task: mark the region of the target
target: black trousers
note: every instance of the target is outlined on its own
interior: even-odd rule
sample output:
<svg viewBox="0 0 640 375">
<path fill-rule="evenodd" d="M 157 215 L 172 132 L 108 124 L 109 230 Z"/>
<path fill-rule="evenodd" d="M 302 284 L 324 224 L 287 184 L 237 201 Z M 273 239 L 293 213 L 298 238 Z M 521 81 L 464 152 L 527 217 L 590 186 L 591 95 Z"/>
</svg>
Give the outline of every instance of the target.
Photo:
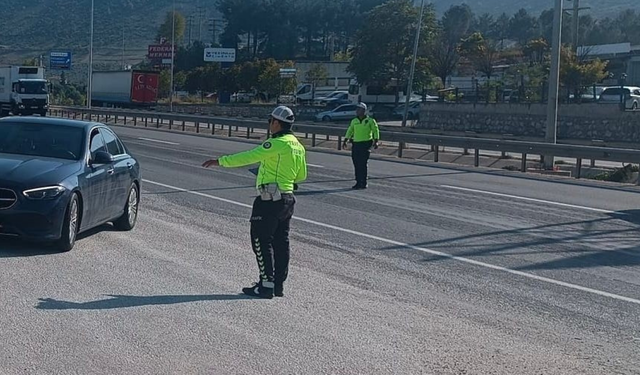
<svg viewBox="0 0 640 375">
<path fill-rule="evenodd" d="M 367 186 L 368 168 L 368 161 L 370 157 L 371 149 L 374 141 L 367 141 L 365 142 L 353 142 L 352 151 L 352 159 L 354 166 L 356 183 L 361 186 Z"/>
<path fill-rule="evenodd" d="M 262 286 L 273 288 L 274 284 L 283 284 L 287 278 L 290 256 L 290 244 L 289 239 L 290 223 L 294 212 L 295 198 L 292 194 L 282 194 L 282 199 L 278 201 L 262 201 L 259 196 L 254 201 L 251 220 L 251 229 L 252 247 L 257 260 Z"/>
</svg>

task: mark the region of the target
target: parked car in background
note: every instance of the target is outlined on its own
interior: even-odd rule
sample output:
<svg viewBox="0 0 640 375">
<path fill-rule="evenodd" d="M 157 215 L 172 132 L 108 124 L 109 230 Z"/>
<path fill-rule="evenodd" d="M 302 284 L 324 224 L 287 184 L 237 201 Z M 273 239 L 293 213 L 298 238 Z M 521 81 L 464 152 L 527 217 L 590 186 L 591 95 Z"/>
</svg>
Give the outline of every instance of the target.
<svg viewBox="0 0 640 375">
<path fill-rule="evenodd" d="M 7 237 L 16 237 L 20 239 L 55 243 L 58 250 L 67 252 L 73 248 L 78 234 L 111 221 L 118 230 L 130 231 L 137 222 L 141 181 L 139 164 L 112 130 L 103 124 L 68 120 L 44 118 L 5 118 L 0 121 L 0 239 Z"/>
<path fill-rule="evenodd" d="M 422 102 L 411 102 L 409 105 L 409 109 L 407 115 L 407 120 L 414 120 L 419 119 L 420 111 Z M 396 107 L 391 115 L 396 119 L 402 120 L 404 116 L 405 105 L 403 104 Z"/>
<path fill-rule="evenodd" d="M 604 90 L 600 96 L 599 102 L 606 104 L 612 104 L 621 103 L 621 97 L 625 104 L 625 109 L 636 110 L 640 109 L 640 87 L 625 86 L 627 87 L 611 87 Z"/>
<path fill-rule="evenodd" d="M 337 107 L 344 104 L 350 104 L 348 91 L 335 91 L 326 97 L 317 99 L 316 102 L 318 105 L 330 107 Z"/>
<path fill-rule="evenodd" d="M 331 122 L 332 121 L 347 121 L 352 119 L 356 117 L 356 104 L 346 104 L 337 107 L 332 110 L 326 111 L 319 113 L 315 116 L 315 121 Z"/>
</svg>

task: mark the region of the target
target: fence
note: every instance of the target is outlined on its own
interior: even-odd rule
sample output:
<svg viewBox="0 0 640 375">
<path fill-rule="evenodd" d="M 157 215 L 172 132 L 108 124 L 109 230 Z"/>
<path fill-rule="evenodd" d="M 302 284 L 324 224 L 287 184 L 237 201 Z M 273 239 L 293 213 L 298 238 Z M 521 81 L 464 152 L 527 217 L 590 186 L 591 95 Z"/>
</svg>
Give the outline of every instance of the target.
<svg viewBox="0 0 640 375">
<path fill-rule="evenodd" d="M 402 157 L 401 151 L 405 144 L 418 144 L 431 146 L 434 153 L 434 162 L 439 162 L 440 147 L 460 148 L 466 150 L 474 150 L 474 164 L 477 168 L 480 163 L 480 150 L 520 154 L 522 158 L 521 171 L 527 173 L 527 157 L 531 155 L 550 156 L 576 159 L 576 178 L 581 178 L 582 160 L 607 161 L 640 164 L 640 150 L 561 144 L 480 138 L 447 136 L 422 133 L 415 129 L 386 126 L 381 126 L 382 139 L 386 142 L 399 144 L 399 157 Z M 252 121 L 235 119 L 165 113 L 158 113 L 139 111 L 126 111 L 64 107 L 52 107 L 49 113 L 54 116 L 82 120 L 110 122 L 111 118 L 117 124 L 121 118 L 124 125 L 131 125 L 135 127 L 152 127 L 159 128 L 167 126 L 169 130 L 191 131 L 197 133 L 208 132 L 213 135 L 223 133 L 230 137 L 236 132 L 241 132 L 250 138 L 255 129 L 266 130 L 266 136 L 270 137 L 268 121 Z M 338 126 L 333 126 L 299 123 L 294 126 L 295 133 L 304 133 L 306 137 L 311 137 L 311 146 L 316 148 L 318 136 L 326 136 L 327 141 L 332 137 L 337 138 L 337 149 L 341 150 L 345 128 Z"/>
</svg>

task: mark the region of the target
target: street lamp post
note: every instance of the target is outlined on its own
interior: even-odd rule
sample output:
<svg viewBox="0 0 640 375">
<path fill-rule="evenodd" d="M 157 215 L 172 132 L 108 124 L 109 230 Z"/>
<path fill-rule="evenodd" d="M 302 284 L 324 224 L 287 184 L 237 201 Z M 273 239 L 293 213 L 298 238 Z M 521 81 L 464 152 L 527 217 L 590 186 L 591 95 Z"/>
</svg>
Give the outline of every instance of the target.
<svg viewBox="0 0 640 375">
<path fill-rule="evenodd" d="M 554 14 L 552 53 L 551 70 L 550 68 L 549 85 L 546 132 L 546 142 L 557 144 L 558 103 L 560 74 L 561 35 L 562 31 L 563 7 L 563 0 L 556 0 Z M 548 170 L 553 169 L 554 165 L 554 155 L 544 155 L 544 167 Z"/>
<path fill-rule="evenodd" d="M 175 53 L 175 28 L 176 8 L 176 4 L 175 0 L 173 2 L 172 25 L 172 51 L 171 68 L 170 77 L 171 75 L 170 84 L 171 85 L 170 92 L 170 112 L 173 112 L 174 87 L 174 75 Z"/>
<path fill-rule="evenodd" d="M 415 69 L 418 52 L 421 31 L 423 18 L 425 1 L 422 0 L 421 5 L 419 18 L 417 26 L 417 30 L 414 43 L 414 47 L 409 78 L 407 89 L 405 93 L 405 105 L 402 124 L 402 127 L 406 127 L 410 102 L 412 96 L 414 76 L 415 74 Z M 398 157 L 402 157 L 403 151 L 405 145 L 401 142 L 399 146 Z"/>
<path fill-rule="evenodd" d="M 90 28 L 90 40 L 88 72 L 87 98 L 87 106 L 90 110 L 91 106 L 92 100 L 92 79 L 93 57 L 93 50 L 94 28 L 94 0 L 91 0 L 91 5 Z"/>
</svg>

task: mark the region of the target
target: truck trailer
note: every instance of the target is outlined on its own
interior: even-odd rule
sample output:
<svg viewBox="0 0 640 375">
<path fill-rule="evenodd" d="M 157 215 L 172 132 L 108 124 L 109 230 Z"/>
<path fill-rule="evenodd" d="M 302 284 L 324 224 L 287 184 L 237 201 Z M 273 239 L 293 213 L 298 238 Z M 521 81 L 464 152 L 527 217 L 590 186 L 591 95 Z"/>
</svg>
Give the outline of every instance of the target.
<svg viewBox="0 0 640 375">
<path fill-rule="evenodd" d="M 155 105 L 158 97 L 159 77 L 159 73 L 157 72 L 134 70 L 125 70 L 121 71 L 111 71 L 93 72 L 92 87 L 92 106 L 113 107 L 120 107 L 124 108 L 135 107 L 147 107 Z"/>
<path fill-rule="evenodd" d="M 42 116 L 46 116 L 49 106 L 49 100 L 48 83 L 44 76 L 44 67 L 18 66 L 6 66 L 0 68 L 0 118 L 11 114 L 16 115 L 29 115 L 38 114 Z"/>
</svg>

